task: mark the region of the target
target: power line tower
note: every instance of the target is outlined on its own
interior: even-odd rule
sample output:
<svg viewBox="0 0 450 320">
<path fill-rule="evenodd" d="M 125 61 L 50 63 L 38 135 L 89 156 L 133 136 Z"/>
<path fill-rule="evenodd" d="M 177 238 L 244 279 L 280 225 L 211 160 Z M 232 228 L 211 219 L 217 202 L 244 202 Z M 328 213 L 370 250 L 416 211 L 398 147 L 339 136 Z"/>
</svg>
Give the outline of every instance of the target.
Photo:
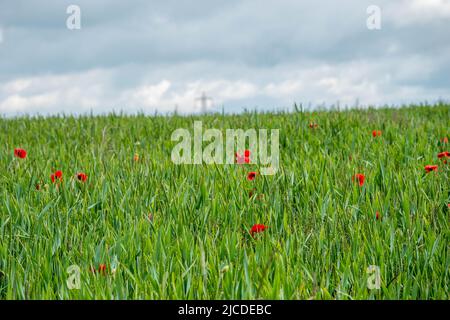
<svg viewBox="0 0 450 320">
<path fill-rule="evenodd" d="M 202 92 L 202 93 L 201 97 L 196 98 L 196 101 L 200 101 L 201 111 L 203 114 L 207 112 L 208 102 L 211 102 L 212 104 L 213 99 L 211 97 L 207 97 L 205 92 Z"/>
</svg>

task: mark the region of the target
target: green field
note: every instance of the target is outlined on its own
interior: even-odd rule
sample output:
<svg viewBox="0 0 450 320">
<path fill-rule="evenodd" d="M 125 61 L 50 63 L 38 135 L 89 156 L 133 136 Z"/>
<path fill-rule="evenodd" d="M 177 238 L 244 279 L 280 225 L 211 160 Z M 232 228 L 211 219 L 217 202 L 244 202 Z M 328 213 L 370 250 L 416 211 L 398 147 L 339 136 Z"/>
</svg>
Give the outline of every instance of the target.
<svg viewBox="0 0 450 320">
<path fill-rule="evenodd" d="M 444 138 L 450 136 L 450 105 L 439 104 L 434 106 L 416 106 L 363 110 L 278 113 L 246 113 L 238 115 L 170 116 L 101 116 L 0 119 L 0 299 L 449 299 L 450 273 L 449 238 L 450 166 L 436 155 L 450 149 Z M 171 159 L 172 148 L 171 133 L 178 128 L 192 129 L 194 120 L 202 120 L 204 128 L 280 129 L 280 170 L 273 176 L 258 175 L 254 181 L 247 181 L 247 173 L 259 170 L 258 165 L 175 165 Z M 69 290 L 67 267 L 77 264 L 81 271 L 81 288 Z M 367 267 L 380 266 L 381 289 L 369 289 Z M 249 231 L 254 224 L 264 224 L 269 228 L 252 237 Z M 62 170 L 63 180 L 52 183 L 49 176 L 57 170 Z M 27 156 L 24 160 L 14 156 L 14 148 L 25 148 Z M 359 172 L 366 176 L 362 188 L 351 177 Z M 438 165 L 438 170 L 426 174 L 425 165 Z M 88 179 L 84 183 L 75 176 L 79 172 L 87 173 Z M 372 130 L 381 130 L 381 136 L 373 137 Z"/>
</svg>

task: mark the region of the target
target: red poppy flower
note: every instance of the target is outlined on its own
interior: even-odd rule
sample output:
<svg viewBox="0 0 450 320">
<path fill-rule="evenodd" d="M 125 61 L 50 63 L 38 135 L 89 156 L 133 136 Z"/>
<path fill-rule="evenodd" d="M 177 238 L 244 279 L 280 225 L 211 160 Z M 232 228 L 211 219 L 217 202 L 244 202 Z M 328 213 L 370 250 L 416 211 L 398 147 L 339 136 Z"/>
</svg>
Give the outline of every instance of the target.
<svg viewBox="0 0 450 320">
<path fill-rule="evenodd" d="M 437 155 L 439 159 L 444 158 L 450 157 L 450 152 L 446 151 L 444 152 L 442 152 Z"/>
<path fill-rule="evenodd" d="M 99 269 L 97 269 L 91 265 L 89 269 L 90 272 L 94 273 L 94 274 L 98 272 L 99 273 L 103 274 L 103 276 L 106 272 L 106 265 L 104 264 L 100 264 L 98 268 Z"/>
<path fill-rule="evenodd" d="M 14 156 L 19 158 L 24 159 L 26 158 L 27 154 L 26 150 L 20 148 L 16 148 L 15 150 L 14 148 Z"/>
<path fill-rule="evenodd" d="M 269 227 L 262 224 L 257 224 L 253 225 L 250 231 L 250 233 L 253 237 L 255 233 L 259 233 L 264 231 L 264 230 L 268 228 Z"/>
<path fill-rule="evenodd" d="M 363 174 L 358 174 L 360 173 L 356 174 L 352 177 L 352 181 L 354 182 L 356 178 L 357 179 L 360 187 L 362 187 L 364 185 L 365 179 L 365 175 Z"/>
<path fill-rule="evenodd" d="M 376 220 L 380 220 L 380 214 L 377 210 L 376 213 Z"/>
<path fill-rule="evenodd" d="M 250 150 L 245 150 L 244 153 L 244 162 L 248 164 L 249 162 L 250 164 Z"/>
<path fill-rule="evenodd" d="M 77 178 L 79 181 L 86 182 L 87 178 L 87 175 L 84 173 L 78 173 L 77 176 Z"/>
<path fill-rule="evenodd" d="M 241 164 L 245 164 L 243 163 L 249 164 L 250 162 L 249 153 L 250 155 L 250 153 L 247 149 L 242 157 L 237 151 L 235 154 L 235 159 L 236 163 Z"/>
<path fill-rule="evenodd" d="M 247 179 L 249 181 L 253 181 L 256 177 L 257 173 L 255 172 L 250 172 L 249 174 L 248 172 Z"/>
<path fill-rule="evenodd" d="M 100 264 L 98 269 L 99 273 L 100 273 L 104 274 L 106 271 L 106 265 L 104 264 Z"/>
<path fill-rule="evenodd" d="M 51 174 L 51 180 L 53 184 L 56 180 L 62 180 L 62 171 L 59 170 L 55 172 L 56 173 Z"/>
<path fill-rule="evenodd" d="M 310 123 L 309 126 L 309 128 L 313 129 L 318 127 L 318 124 L 314 123 Z"/>
<path fill-rule="evenodd" d="M 426 173 L 428 173 L 432 171 L 437 171 L 438 167 L 437 165 L 426 165 L 425 168 Z"/>
<path fill-rule="evenodd" d="M 378 130 L 373 130 L 372 133 L 373 138 L 374 137 L 381 136 L 382 132 L 380 130 L 376 131 Z"/>
</svg>

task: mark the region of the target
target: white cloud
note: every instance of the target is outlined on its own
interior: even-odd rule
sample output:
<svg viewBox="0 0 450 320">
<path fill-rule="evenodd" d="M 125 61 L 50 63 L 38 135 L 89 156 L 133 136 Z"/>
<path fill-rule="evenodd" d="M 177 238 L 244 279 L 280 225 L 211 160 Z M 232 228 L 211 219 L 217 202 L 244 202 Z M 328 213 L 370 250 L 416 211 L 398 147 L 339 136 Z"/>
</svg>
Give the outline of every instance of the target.
<svg viewBox="0 0 450 320">
<path fill-rule="evenodd" d="M 31 82 L 31 80 L 29 79 L 16 79 L 18 80 L 14 80 L 7 83 L 0 89 L 6 93 L 18 93 L 24 90 L 30 86 Z"/>
<path fill-rule="evenodd" d="M 270 83 L 265 86 L 263 92 L 272 97 L 282 98 L 287 96 L 291 96 L 291 95 L 300 93 L 304 87 L 304 86 L 300 80 L 287 80 L 277 83 Z"/>
<path fill-rule="evenodd" d="M 44 93 L 46 94 L 41 94 L 25 97 L 19 95 L 15 95 L 9 96 L 0 104 L 0 111 L 7 113 L 11 113 L 28 111 L 31 108 L 38 110 L 41 108 L 46 108 L 50 105 L 54 105 L 57 100 L 57 93 Z"/>
<path fill-rule="evenodd" d="M 291 105 L 295 102 L 322 104 L 333 104 L 338 101 L 343 105 L 353 105 L 357 99 L 362 104 L 378 105 L 388 103 L 400 103 L 445 97 L 447 91 L 425 89 L 407 81 L 421 77 L 425 78 L 432 73 L 434 66 L 431 61 L 419 56 L 415 56 L 405 59 L 372 61 L 362 60 L 332 65 L 324 64 L 297 69 L 291 66 L 279 67 L 276 72 L 283 75 L 275 79 L 273 70 L 259 71 L 256 76 L 244 78 L 242 74 L 236 79 L 227 79 L 219 76 L 201 80 L 189 79 L 180 80 L 175 77 L 162 80 L 153 80 L 145 77 L 133 85 L 126 88 L 115 85 L 114 80 L 121 77 L 121 73 L 127 73 L 123 70 L 93 70 L 74 74 L 38 76 L 15 79 L 0 86 L 0 113 L 10 115 L 28 112 L 35 113 L 51 113 L 64 112 L 83 113 L 91 111 L 100 113 L 112 110 L 131 112 L 142 111 L 149 113 L 156 111 L 163 113 L 172 112 L 176 105 L 179 112 L 190 113 L 200 111 L 200 105 L 196 99 L 204 92 L 214 100 L 209 109 L 218 110 L 222 105 L 226 108 L 237 105 L 244 106 L 244 102 L 258 97 L 262 101 L 270 101 L 258 106 L 267 109 L 275 109 L 274 100 L 284 105 Z M 180 73 L 186 72 L 179 68 Z"/>
<path fill-rule="evenodd" d="M 154 85 L 148 84 L 140 86 L 131 90 L 125 91 L 121 96 L 120 101 L 122 101 L 128 105 L 133 106 L 151 107 L 156 108 L 160 105 L 164 99 L 164 95 L 166 94 L 169 89 L 171 85 L 170 81 L 164 80 Z"/>
<path fill-rule="evenodd" d="M 75 110 L 78 112 L 86 112 L 92 107 L 98 106 L 100 101 L 105 97 L 105 85 L 108 80 L 108 73 L 103 71 L 94 70 L 83 73 L 59 75 L 49 75 L 21 78 L 17 78 L 0 86 L 0 113 L 5 114 L 36 113 L 69 112 L 67 110 Z"/>
</svg>

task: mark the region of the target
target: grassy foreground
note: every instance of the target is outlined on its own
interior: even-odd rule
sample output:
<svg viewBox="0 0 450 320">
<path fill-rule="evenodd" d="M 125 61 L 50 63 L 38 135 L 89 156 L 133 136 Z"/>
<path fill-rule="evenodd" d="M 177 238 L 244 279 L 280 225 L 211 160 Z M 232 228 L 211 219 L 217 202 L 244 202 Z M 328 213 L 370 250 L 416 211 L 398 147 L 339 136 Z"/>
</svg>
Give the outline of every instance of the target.
<svg viewBox="0 0 450 320">
<path fill-rule="evenodd" d="M 443 138 L 450 136 L 450 105 L 416 106 L 399 109 L 280 113 L 275 114 L 209 115 L 196 117 L 122 116 L 0 119 L 0 299 L 359 299 L 449 299 L 449 240 L 450 166 L 436 155 L 450 149 Z M 202 120 L 204 128 L 280 129 L 280 169 L 275 176 L 257 176 L 253 182 L 246 179 L 249 171 L 258 171 L 258 165 L 174 165 L 171 160 L 172 147 L 171 134 L 177 128 L 193 129 L 193 120 Z M 69 290 L 67 267 L 77 264 L 81 271 L 81 288 Z M 380 267 L 381 288 L 370 290 L 367 284 L 371 274 L 365 271 L 372 265 Z M 252 238 L 248 230 L 257 223 L 270 227 Z M 63 180 L 52 183 L 49 176 L 57 170 L 62 170 Z M 25 148 L 27 156 L 24 160 L 14 156 L 14 148 Z M 366 175 L 362 188 L 351 177 L 358 173 Z M 425 165 L 438 165 L 438 170 L 426 174 Z M 84 172 L 88 178 L 84 183 L 74 175 Z M 372 130 L 381 130 L 381 136 L 372 137 Z"/>
</svg>

